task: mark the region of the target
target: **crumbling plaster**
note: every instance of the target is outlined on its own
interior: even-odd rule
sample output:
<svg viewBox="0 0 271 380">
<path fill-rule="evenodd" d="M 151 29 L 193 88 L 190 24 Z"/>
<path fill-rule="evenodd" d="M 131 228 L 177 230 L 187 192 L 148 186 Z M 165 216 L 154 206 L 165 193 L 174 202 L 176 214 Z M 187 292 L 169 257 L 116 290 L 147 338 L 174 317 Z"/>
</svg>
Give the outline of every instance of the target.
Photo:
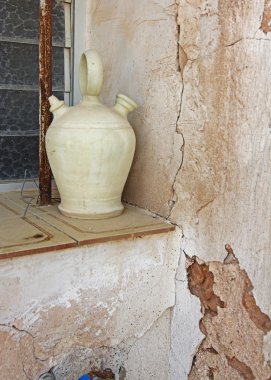
<svg viewBox="0 0 271 380">
<path fill-rule="evenodd" d="M 58 375 L 57 380 L 74 380 L 93 365 L 111 365 L 116 374 L 121 366 L 125 367 L 128 379 L 141 379 L 134 375 L 136 370 L 134 359 L 143 362 L 144 358 L 139 356 L 152 347 L 153 355 L 159 355 L 161 360 L 160 365 L 144 362 L 138 371 L 138 375 L 154 376 L 159 368 L 168 368 L 170 316 L 175 301 L 174 286 L 176 268 L 178 264 L 179 250 L 172 233 L 164 235 L 104 244 L 2 261 L 0 267 L 1 290 L 0 295 L 0 362 L 1 376 L 19 379 L 37 379 L 39 375 L 53 367 Z M 72 362 L 76 357 L 80 358 L 76 364 Z M 159 332 L 159 340 L 153 331 Z M 143 349 L 138 352 L 142 340 Z"/>
<path fill-rule="evenodd" d="M 179 196 L 171 215 L 172 219 L 182 226 L 190 254 L 195 254 L 207 260 L 211 258 L 222 259 L 221 243 L 231 242 L 234 247 L 238 247 L 244 263 L 250 271 L 250 275 L 255 281 L 255 264 L 268 267 L 271 225 L 270 224 L 271 206 L 267 199 L 271 189 L 270 174 L 270 106 L 271 102 L 270 85 L 270 38 L 259 29 L 265 1 L 243 2 L 232 2 L 230 8 L 224 1 L 196 1 L 191 4 L 181 0 L 179 7 L 180 36 L 179 41 L 188 58 L 183 74 L 184 80 L 183 106 L 179 121 L 179 127 L 182 131 L 186 142 L 185 159 L 175 185 L 175 190 Z M 267 308 L 270 302 L 267 298 L 264 307 Z"/>
<path fill-rule="evenodd" d="M 270 2 L 266 0 L 240 1 L 207 0 L 147 1 L 117 0 L 109 4 L 107 0 L 89 1 L 88 46 L 102 51 L 107 73 L 103 97 L 109 104 L 113 103 L 115 94 L 120 90 L 133 98 L 141 105 L 131 118 L 137 137 L 137 149 L 133 167 L 125 190 L 125 199 L 168 218 L 184 232 L 179 242 L 182 251 L 191 256 L 195 255 L 206 261 L 224 261 L 224 244 L 228 242 L 236 249 L 240 263 L 253 283 L 256 302 L 264 313 L 271 314 L 270 306 L 271 270 L 270 259 L 271 213 L 270 136 L 271 114 L 271 67 Z M 202 339 L 202 335 L 198 328 L 200 310 L 199 301 L 187 291 L 185 260 L 182 256 L 177 276 L 182 280 L 176 282 L 176 304 L 173 314 L 171 350 L 171 379 L 186 379 L 190 370 L 193 356 Z M 267 335 L 264 342 L 265 357 L 270 357 L 270 340 Z M 188 309 L 190 318 L 186 318 Z"/>
<path fill-rule="evenodd" d="M 230 246 L 226 246 L 228 254 L 223 263 L 214 261 L 205 263 L 200 261 L 195 257 L 188 260 L 188 282 L 190 291 L 200 299 L 203 317 L 200 321 L 200 328 L 205 337 L 199 347 L 193 359 L 192 366 L 189 376 L 189 380 L 226 379 L 266 380 L 271 378 L 271 363 L 266 360 L 263 350 L 265 334 L 271 331 L 271 320 L 266 314 L 262 313 L 260 309 L 256 304 L 253 294 L 253 287 L 247 274 L 240 266 Z"/>
<path fill-rule="evenodd" d="M 124 365 L 128 380 L 151 380 L 160 377 L 176 380 L 212 378 L 225 366 L 230 371 L 229 362 L 240 369 L 240 361 L 247 363 L 239 341 L 235 340 L 232 352 L 238 352 L 238 358 L 227 360 L 220 339 L 216 371 L 203 372 L 213 352 L 201 352 L 204 345 L 222 326 L 223 338 L 234 333 L 238 327 L 235 318 L 242 319 L 241 327 L 254 332 L 260 349 L 255 358 L 260 358 L 259 367 L 251 369 L 258 380 L 266 380 L 265 363 L 270 357 L 270 334 L 265 335 L 255 326 L 240 303 L 236 303 L 232 294 L 235 289 L 239 298 L 242 286 L 233 288 L 227 284 L 232 275 L 237 285 L 239 271 L 244 269 L 252 282 L 256 301 L 262 312 L 270 315 L 271 262 L 270 255 L 271 208 L 270 194 L 271 52 L 268 0 L 239 1 L 207 0 L 151 0 L 147 1 L 121 0 L 88 0 L 87 19 L 87 46 L 100 51 L 105 67 L 105 82 L 103 97 L 106 103 L 113 104 L 116 93 L 121 92 L 136 100 L 140 107 L 130 118 L 137 137 L 137 150 L 124 195 L 125 200 L 165 217 L 177 226 L 176 233 L 165 236 L 139 239 L 6 261 L 0 264 L 2 287 L 6 291 L 0 294 L 1 339 L 6 349 L 1 351 L 1 375 L 23 379 L 36 379 L 38 374 L 54 366 L 58 379 L 73 380 L 91 365 L 109 365 L 115 372 Z M 202 334 L 199 323 L 204 314 L 202 303 L 188 288 L 187 267 L 190 262 L 183 252 L 211 268 L 215 281 L 213 288 L 216 295 L 233 306 L 228 308 L 218 307 L 218 312 Z M 235 248 L 240 264 L 221 264 L 225 256 L 223 245 L 228 242 Z M 241 374 L 231 366 L 230 378 L 239 380 Z M 248 358 L 253 359 L 252 344 L 245 344 Z M 198 357 L 197 366 L 193 357 Z"/>
</svg>

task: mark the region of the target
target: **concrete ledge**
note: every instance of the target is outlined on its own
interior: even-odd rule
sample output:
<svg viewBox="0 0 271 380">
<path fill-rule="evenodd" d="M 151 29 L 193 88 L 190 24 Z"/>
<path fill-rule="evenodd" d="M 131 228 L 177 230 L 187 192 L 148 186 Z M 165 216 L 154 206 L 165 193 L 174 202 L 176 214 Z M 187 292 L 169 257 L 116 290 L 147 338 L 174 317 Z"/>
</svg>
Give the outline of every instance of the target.
<svg viewBox="0 0 271 380">
<path fill-rule="evenodd" d="M 0 194 L 0 260 L 15 257 L 60 250 L 73 247 L 107 242 L 115 240 L 129 239 L 149 235 L 165 233 L 176 230 L 174 226 L 160 218 L 154 216 L 144 210 L 131 206 L 127 205 L 122 215 L 114 218 L 102 220 L 82 220 L 69 218 L 62 215 L 57 209 L 58 203 L 56 200 L 52 206 L 40 207 L 36 206 L 37 191 L 28 191 L 23 193 L 25 197 L 33 198 L 30 206 L 25 216 L 24 215 L 27 204 L 21 197 L 20 192 L 9 192 Z"/>
</svg>

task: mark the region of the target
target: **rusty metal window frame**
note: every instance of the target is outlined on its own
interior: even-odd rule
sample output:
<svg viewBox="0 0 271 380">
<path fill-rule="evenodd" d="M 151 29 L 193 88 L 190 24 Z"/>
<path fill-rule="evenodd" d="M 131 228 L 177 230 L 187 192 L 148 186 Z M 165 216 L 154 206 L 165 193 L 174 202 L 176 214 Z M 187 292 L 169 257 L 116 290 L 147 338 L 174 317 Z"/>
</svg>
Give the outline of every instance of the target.
<svg viewBox="0 0 271 380">
<path fill-rule="evenodd" d="M 40 0 L 39 17 L 40 34 L 39 53 L 39 96 L 40 128 L 39 151 L 39 204 L 43 206 L 51 203 L 52 180 L 52 175 L 49 163 L 47 158 L 45 146 L 45 135 L 52 121 L 52 116 L 50 110 L 50 105 L 48 99 L 52 94 L 52 6 L 53 0 Z M 60 0 L 64 5 L 65 33 L 64 56 L 64 99 L 67 105 L 71 104 L 71 82 L 72 50 L 72 42 L 73 38 L 72 27 L 72 0 Z"/>
<path fill-rule="evenodd" d="M 51 203 L 51 182 L 52 176 L 50 167 L 46 153 L 45 144 L 45 135 L 52 121 L 52 116 L 50 112 L 50 106 L 48 98 L 52 95 L 52 8 L 53 0 L 40 0 L 39 11 L 39 27 L 40 31 L 39 36 L 39 120 L 40 128 L 39 151 L 39 201 L 40 205 L 47 205 Z"/>
</svg>

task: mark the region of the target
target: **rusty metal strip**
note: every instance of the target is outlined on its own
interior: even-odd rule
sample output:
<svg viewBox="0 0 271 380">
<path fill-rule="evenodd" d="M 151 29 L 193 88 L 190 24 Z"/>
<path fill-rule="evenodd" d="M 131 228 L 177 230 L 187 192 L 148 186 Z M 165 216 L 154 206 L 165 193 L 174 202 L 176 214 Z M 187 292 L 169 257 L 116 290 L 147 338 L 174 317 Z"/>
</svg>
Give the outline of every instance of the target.
<svg viewBox="0 0 271 380">
<path fill-rule="evenodd" d="M 39 16 L 40 30 L 39 59 L 39 81 L 40 115 L 40 133 L 39 156 L 39 205 L 47 205 L 51 203 L 51 180 L 52 176 L 50 166 L 47 157 L 45 147 L 45 136 L 48 128 L 52 120 L 52 116 L 49 110 L 50 107 L 48 98 L 52 93 L 52 0 L 40 0 Z"/>
</svg>

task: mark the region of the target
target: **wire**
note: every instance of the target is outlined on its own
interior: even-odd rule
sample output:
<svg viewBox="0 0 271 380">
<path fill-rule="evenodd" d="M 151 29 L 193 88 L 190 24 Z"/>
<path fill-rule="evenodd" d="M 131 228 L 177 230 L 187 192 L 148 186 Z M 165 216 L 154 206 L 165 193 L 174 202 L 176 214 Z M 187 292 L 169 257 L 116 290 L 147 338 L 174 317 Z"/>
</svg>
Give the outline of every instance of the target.
<svg viewBox="0 0 271 380">
<path fill-rule="evenodd" d="M 37 189 L 39 188 L 37 183 L 34 177 L 29 169 L 25 169 L 24 174 L 24 180 L 22 185 L 21 192 L 20 191 L 21 198 L 27 205 L 24 211 L 24 213 L 22 217 L 24 219 L 33 200 L 37 198 L 36 197 L 30 196 L 26 196 L 23 194 L 25 185 L 27 178 L 27 174 L 28 172 L 32 180 L 37 188 Z"/>
</svg>

